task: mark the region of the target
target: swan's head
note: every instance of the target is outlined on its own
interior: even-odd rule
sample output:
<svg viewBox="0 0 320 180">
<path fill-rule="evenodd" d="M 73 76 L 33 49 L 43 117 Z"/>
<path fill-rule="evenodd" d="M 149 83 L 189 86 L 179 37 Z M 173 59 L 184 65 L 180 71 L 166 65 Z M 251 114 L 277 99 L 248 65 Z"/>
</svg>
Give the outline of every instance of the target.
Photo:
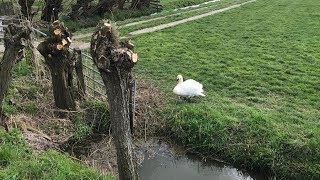
<svg viewBox="0 0 320 180">
<path fill-rule="evenodd" d="M 183 78 L 182 75 L 178 75 L 176 79 L 176 80 L 178 84 L 183 82 Z"/>
</svg>

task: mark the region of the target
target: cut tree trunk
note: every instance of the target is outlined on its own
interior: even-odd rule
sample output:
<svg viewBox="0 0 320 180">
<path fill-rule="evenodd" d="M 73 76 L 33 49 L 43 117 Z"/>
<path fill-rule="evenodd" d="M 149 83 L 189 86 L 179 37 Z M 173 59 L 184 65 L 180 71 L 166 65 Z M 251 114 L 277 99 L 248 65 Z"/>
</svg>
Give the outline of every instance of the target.
<svg viewBox="0 0 320 180">
<path fill-rule="evenodd" d="M 21 26 L 22 25 L 13 24 L 9 24 L 7 28 L 5 28 L 4 40 L 5 48 L 4 55 L 1 61 L 0 62 L 0 116 L 0 120 L 1 124 L 3 124 L 2 120 L 4 116 L 2 112 L 2 107 L 4 98 L 8 90 L 12 76 L 12 71 L 15 64 L 22 59 L 23 55 L 23 50 L 27 43 L 27 41 L 30 41 L 30 35 L 32 30 L 31 29 L 29 25 Z"/>
<path fill-rule="evenodd" d="M 21 12 L 25 18 L 29 19 L 30 21 L 32 18 L 32 6 L 35 0 L 19 0 L 18 2 L 21 7 Z"/>
<path fill-rule="evenodd" d="M 45 6 L 43 10 L 42 11 L 41 20 L 45 21 L 50 22 L 57 20 L 58 20 L 58 15 L 61 10 L 62 12 L 62 0 L 45 0 Z"/>
<path fill-rule="evenodd" d="M 91 42 L 91 53 L 95 64 L 98 68 L 101 76 L 105 84 L 107 91 L 109 106 L 112 133 L 117 152 L 117 159 L 119 178 L 121 180 L 126 180 L 130 179 L 134 180 L 138 179 L 138 176 L 136 166 L 134 159 L 132 140 L 130 131 L 129 112 L 130 84 L 132 80 L 131 70 L 137 61 L 137 56 L 130 47 L 134 46 L 123 46 L 123 43 L 118 43 L 117 39 L 110 21 L 98 23 L 97 30 L 93 35 Z"/>
<path fill-rule="evenodd" d="M 50 26 L 49 31 L 47 38 L 39 44 L 37 48 L 41 55 L 44 56 L 45 63 L 49 68 L 51 73 L 53 90 L 54 98 L 56 107 L 60 109 L 69 110 L 75 110 L 75 102 L 73 97 L 72 92 L 69 81 L 69 74 L 70 70 L 69 59 L 70 56 L 69 51 L 69 46 L 71 42 L 70 34 L 67 28 L 63 24 L 58 21 L 54 21 Z M 63 113 L 58 114 L 63 117 L 65 114 Z"/>
</svg>

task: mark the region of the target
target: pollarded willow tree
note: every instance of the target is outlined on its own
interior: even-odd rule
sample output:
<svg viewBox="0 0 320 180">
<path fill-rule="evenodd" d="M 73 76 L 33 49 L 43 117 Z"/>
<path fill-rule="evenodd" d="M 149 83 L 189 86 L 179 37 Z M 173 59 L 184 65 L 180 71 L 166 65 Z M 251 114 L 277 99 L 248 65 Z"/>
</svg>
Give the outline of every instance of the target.
<svg viewBox="0 0 320 180">
<path fill-rule="evenodd" d="M 30 20 L 32 19 L 33 14 L 32 10 L 32 6 L 35 1 L 36 0 L 18 0 L 18 2 L 21 8 L 21 12 L 24 17 Z"/>
<path fill-rule="evenodd" d="M 2 107 L 4 98 L 8 90 L 12 77 L 12 71 L 15 64 L 22 59 L 23 55 L 23 50 L 26 45 L 30 39 L 30 35 L 32 31 L 30 26 L 28 25 L 24 25 L 10 24 L 5 28 L 4 41 L 5 49 L 3 58 L 0 62 L 0 124 L 4 124 L 6 122 L 3 122 L 5 118 L 2 111 Z"/>
<path fill-rule="evenodd" d="M 89 11 L 92 7 L 92 0 L 77 0 L 77 2 L 73 5 L 72 6 L 72 10 L 69 15 L 72 19 L 77 20 L 82 16 L 88 16 Z"/>
<path fill-rule="evenodd" d="M 53 21 L 58 20 L 58 16 L 59 12 L 61 12 L 63 7 L 62 4 L 63 1 L 61 0 L 43 0 L 45 1 L 45 5 L 42 11 L 41 20 L 48 22 L 52 22 Z"/>
<path fill-rule="evenodd" d="M 69 74 L 72 69 L 70 65 L 72 59 L 69 51 L 69 47 L 71 43 L 71 39 L 70 34 L 68 30 L 64 25 L 64 24 L 59 21 L 55 21 L 50 25 L 48 35 L 46 39 L 38 45 L 37 49 L 44 58 L 45 59 L 45 63 L 49 68 L 51 73 L 53 92 L 56 107 L 60 109 L 69 110 L 75 110 L 75 101 L 73 97 L 71 88 L 70 79 L 71 78 Z M 59 115 L 63 116 L 63 112 Z"/>
<path fill-rule="evenodd" d="M 152 0 L 132 0 L 128 1 L 124 0 L 99 0 L 95 5 L 92 1 L 94 0 L 77 0 L 77 1 L 72 7 L 72 11 L 69 15 L 71 16 L 71 18 L 76 20 L 80 18 L 81 16 L 88 17 L 95 15 L 103 16 L 106 12 L 111 12 L 117 9 L 123 10 L 124 9 L 136 9 L 140 10 L 144 8 L 149 8 Z M 126 2 L 128 2 L 127 6 Z"/>
<path fill-rule="evenodd" d="M 98 24 L 96 32 L 92 35 L 91 44 L 91 53 L 94 63 L 98 68 L 106 88 L 108 97 L 110 118 L 111 122 L 112 134 L 117 152 L 117 160 L 119 176 L 119 180 L 126 180 L 130 179 L 134 180 L 138 179 L 135 161 L 133 157 L 134 155 L 130 130 L 129 113 L 129 102 L 132 79 L 131 71 L 137 61 L 137 54 L 134 53 L 132 44 L 124 42 L 125 43 L 119 43 L 110 21 L 102 22 Z"/>
</svg>

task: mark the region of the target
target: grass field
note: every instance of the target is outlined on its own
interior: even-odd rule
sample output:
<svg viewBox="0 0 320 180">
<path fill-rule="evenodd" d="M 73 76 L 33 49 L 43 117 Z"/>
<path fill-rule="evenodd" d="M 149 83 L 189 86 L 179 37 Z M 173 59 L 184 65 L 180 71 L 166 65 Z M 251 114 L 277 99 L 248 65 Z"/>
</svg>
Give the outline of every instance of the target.
<svg viewBox="0 0 320 180">
<path fill-rule="evenodd" d="M 320 20 L 320 1 L 314 0 L 260 0 L 256 2 L 236 9 L 172 28 L 134 38 L 140 61 L 135 69 L 136 73 L 145 78 L 151 80 L 166 92 L 168 104 L 162 111 L 171 126 L 171 130 L 177 139 L 190 149 L 221 158 L 249 169 L 265 171 L 276 175 L 281 178 L 312 179 L 320 179 L 320 124 L 319 120 L 320 96 L 320 42 Z M 172 95 L 172 89 L 175 85 L 175 78 L 177 74 L 182 74 L 186 78 L 193 78 L 203 83 L 206 94 L 205 98 L 197 99 L 192 103 L 182 102 Z"/>
<path fill-rule="evenodd" d="M 195 9 L 189 12 L 190 11 L 184 11 L 170 15 L 167 15 L 165 18 L 139 24 L 132 26 L 126 27 L 124 27 L 120 25 L 124 25 L 129 22 L 136 22 L 143 19 L 144 20 L 152 18 L 156 18 L 156 17 L 150 16 L 144 16 L 140 18 L 136 19 L 131 19 L 124 21 L 117 21 L 116 24 L 118 28 L 119 35 L 122 36 L 128 36 L 128 33 L 138 30 L 151 27 L 157 26 L 163 24 L 181 20 L 183 19 L 190 18 L 190 17 L 202 14 L 227 7 L 235 4 L 239 4 L 244 2 L 247 0 L 223 0 L 218 2 L 214 3 L 213 2 L 211 6 L 205 6 L 205 8 L 201 8 Z M 76 30 L 76 35 L 84 34 L 94 32 L 93 28 L 88 28 L 77 31 Z M 80 41 L 85 42 L 90 42 L 91 40 L 91 36 L 88 36 L 83 38 L 79 39 Z M 157 16 L 157 17 L 161 17 L 162 16 Z"/>
</svg>

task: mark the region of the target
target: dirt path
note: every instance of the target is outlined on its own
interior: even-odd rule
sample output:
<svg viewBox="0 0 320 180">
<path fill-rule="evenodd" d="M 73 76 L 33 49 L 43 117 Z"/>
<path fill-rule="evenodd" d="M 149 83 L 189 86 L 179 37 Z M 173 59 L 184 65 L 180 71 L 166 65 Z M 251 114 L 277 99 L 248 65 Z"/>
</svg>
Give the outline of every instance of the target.
<svg viewBox="0 0 320 180">
<path fill-rule="evenodd" d="M 237 8 L 246 4 L 251 3 L 257 1 L 255 0 L 251 0 L 246 2 L 238 4 L 237 4 L 224 8 L 216 10 L 206 13 L 188 18 L 177 21 L 172 22 L 156 26 L 139 30 L 131 32 L 127 35 L 132 36 L 134 36 L 146 33 L 154 32 L 160 30 L 167 28 L 172 27 L 188 22 L 196 20 L 209 16 L 222 12 L 236 8 Z M 90 47 L 90 43 L 88 42 L 85 43 L 81 42 L 74 41 L 73 44 L 74 47 L 78 47 L 81 49 L 85 49 Z"/>
</svg>

